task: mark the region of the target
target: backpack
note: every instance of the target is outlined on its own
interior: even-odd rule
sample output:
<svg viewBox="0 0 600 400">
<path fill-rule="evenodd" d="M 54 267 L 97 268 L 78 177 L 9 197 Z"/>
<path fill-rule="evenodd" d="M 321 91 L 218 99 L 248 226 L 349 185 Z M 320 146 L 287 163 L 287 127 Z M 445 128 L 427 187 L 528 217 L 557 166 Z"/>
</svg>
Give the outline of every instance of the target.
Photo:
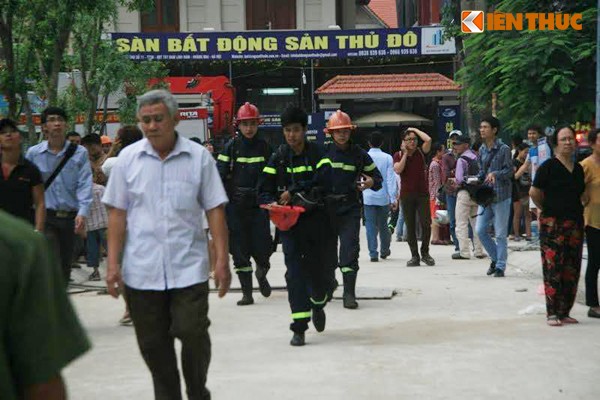
<svg viewBox="0 0 600 400">
<path fill-rule="evenodd" d="M 478 175 L 480 171 L 477 158 L 472 159 L 468 157 L 460 155 L 460 159 L 466 160 L 468 166 L 467 169 L 467 176 L 476 176 Z"/>
</svg>

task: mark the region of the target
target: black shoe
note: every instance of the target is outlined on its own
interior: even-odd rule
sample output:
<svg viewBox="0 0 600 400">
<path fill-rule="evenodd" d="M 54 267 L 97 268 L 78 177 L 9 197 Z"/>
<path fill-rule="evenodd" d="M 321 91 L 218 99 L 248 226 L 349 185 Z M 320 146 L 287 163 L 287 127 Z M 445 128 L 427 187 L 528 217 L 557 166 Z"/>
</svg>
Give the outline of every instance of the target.
<svg viewBox="0 0 600 400">
<path fill-rule="evenodd" d="M 259 290 L 263 297 L 269 297 L 271 294 L 272 290 L 270 285 L 266 277 L 263 277 L 258 279 L 257 278 L 259 286 Z"/>
<path fill-rule="evenodd" d="M 595 311 L 593 308 L 590 308 L 588 311 L 588 317 L 593 318 L 600 318 L 600 312 Z"/>
<path fill-rule="evenodd" d="M 237 305 L 240 306 L 250 305 L 254 304 L 254 301 L 252 296 L 251 295 L 249 296 L 245 294 L 244 293 L 242 299 L 237 302 Z"/>
<path fill-rule="evenodd" d="M 305 334 L 303 333 L 294 332 L 293 336 L 290 342 L 290 345 L 293 346 L 304 346 L 305 344 Z"/>
<path fill-rule="evenodd" d="M 326 319 L 326 315 L 324 311 L 324 309 L 313 309 L 312 312 L 312 321 L 314 326 L 318 333 L 319 332 L 323 332 L 325 329 Z"/>
<path fill-rule="evenodd" d="M 379 256 L 383 259 L 387 259 L 387 256 L 388 258 L 391 254 L 391 253 L 389 250 L 387 253 L 383 253 Z"/>
<path fill-rule="evenodd" d="M 78 263 L 73 263 L 71 266 L 72 269 L 81 269 L 81 265 L 77 264 Z"/>
<path fill-rule="evenodd" d="M 358 304 L 356 300 L 355 290 L 356 284 L 356 277 L 357 279 L 356 273 L 346 273 L 343 275 L 344 285 L 343 300 L 343 304 L 344 308 L 351 309 L 358 309 Z"/>
<path fill-rule="evenodd" d="M 420 258 L 418 257 L 413 257 L 407 262 L 406 266 L 409 267 L 415 267 L 420 266 Z"/>
<path fill-rule="evenodd" d="M 486 273 L 489 276 L 495 273 L 496 271 L 496 262 L 494 261 L 492 261 L 489 268 Z"/>
<path fill-rule="evenodd" d="M 425 254 L 421 256 L 421 260 L 428 266 L 433 266 L 435 265 L 435 261 L 429 254 Z"/>
<path fill-rule="evenodd" d="M 493 277 L 505 277 L 505 274 L 503 270 L 501 270 L 497 269 L 494 273 Z"/>
<path fill-rule="evenodd" d="M 90 275 L 88 278 L 89 281 L 100 281 L 101 279 L 101 278 L 100 274 L 98 270 L 94 270 Z"/>
<path fill-rule="evenodd" d="M 379 261 L 377 257 L 371 257 L 370 260 L 372 262 L 377 262 Z M 382 258 L 384 258 L 383 255 Z"/>
<path fill-rule="evenodd" d="M 452 254 L 451 258 L 454 260 L 469 260 L 469 258 L 465 257 L 464 257 L 459 253 L 461 252 L 457 252 L 453 254 Z"/>
</svg>

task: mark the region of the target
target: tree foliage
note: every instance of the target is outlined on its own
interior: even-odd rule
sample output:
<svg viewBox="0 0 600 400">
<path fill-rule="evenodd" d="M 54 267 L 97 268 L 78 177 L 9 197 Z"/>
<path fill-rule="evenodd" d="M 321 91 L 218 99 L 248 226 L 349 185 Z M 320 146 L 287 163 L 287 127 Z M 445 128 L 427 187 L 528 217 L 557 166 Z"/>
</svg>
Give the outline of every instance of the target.
<svg viewBox="0 0 600 400">
<path fill-rule="evenodd" d="M 497 94 L 499 103 L 498 116 L 509 129 L 516 131 L 531 123 L 553 125 L 559 122 L 591 121 L 594 113 L 595 79 L 596 17 L 595 1 L 587 0 L 575 2 L 565 2 L 546 0 L 531 1 L 527 0 L 501 0 L 491 2 L 495 11 L 511 13 L 536 12 L 579 12 L 583 14 L 582 31 L 572 29 L 560 30 L 486 31 L 480 34 L 463 35 L 465 52 L 464 65 L 458 72 L 458 79 L 464 85 L 472 110 L 476 112 L 489 112 L 493 93 Z"/>
<path fill-rule="evenodd" d="M 34 130 L 27 94 L 32 90 L 52 105 L 60 102 L 69 107 L 71 112 L 83 112 L 86 116 L 86 131 L 90 132 L 93 127 L 98 98 L 121 88 L 128 79 L 137 80 L 136 74 L 148 78 L 147 72 L 165 73 L 161 65 L 145 65 L 145 71 L 140 64 L 135 64 L 116 51 L 111 41 L 105 39 L 105 33 L 115 25 L 119 5 L 131 10 L 146 10 L 154 6 L 154 0 L 0 0 L 0 44 L 2 48 L 0 55 L 0 93 L 6 95 L 9 105 L 9 115 L 16 119 L 21 112 L 27 113 L 30 133 Z M 79 71 L 82 79 L 81 85 L 73 85 L 59 99 L 58 92 L 59 72 Z"/>
</svg>

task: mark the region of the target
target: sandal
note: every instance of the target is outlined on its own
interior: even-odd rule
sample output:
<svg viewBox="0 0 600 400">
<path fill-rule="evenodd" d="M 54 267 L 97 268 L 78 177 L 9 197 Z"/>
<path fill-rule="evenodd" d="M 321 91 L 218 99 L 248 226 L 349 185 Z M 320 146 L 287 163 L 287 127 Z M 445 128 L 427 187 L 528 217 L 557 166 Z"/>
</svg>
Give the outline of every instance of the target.
<svg viewBox="0 0 600 400">
<path fill-rule="evenodd" d="M 564 324 L 578 324 L 579 322 L 579 321 L 569 316 L 567 316 L 559 320 Z"/>
<path fill-rule="evenodd" d="M 547 324 L 550 326 L 562 326 L 562 322 L 561 321 L 557 316 L 553 315 L 554 316 L 548 316 L 547 319 Z"/>
</svg>

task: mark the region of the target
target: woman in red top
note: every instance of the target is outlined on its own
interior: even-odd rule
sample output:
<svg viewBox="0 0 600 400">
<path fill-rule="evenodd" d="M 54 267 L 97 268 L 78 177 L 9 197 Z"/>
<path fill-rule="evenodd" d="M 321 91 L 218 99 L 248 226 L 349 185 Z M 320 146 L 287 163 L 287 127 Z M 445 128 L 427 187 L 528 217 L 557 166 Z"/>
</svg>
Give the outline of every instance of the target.
<svg viewBox="0 0 600 400">
<path fill-rule="evenodd" d="M 428 185 L 426 156 L 431 150 L 431 138 L 424 132 L 416 128 L 409 128 L 404 132 L 401 150 L 394 155 L 394 171 L 401 176 L 402 181 L 400 198 L 407 228 L 407 240 L 413 257 L 406 264 L 410 267 L 419 266 L 422 259 L 429 267 L 435 265 L 435 261 L 429 254 L 429 243 L 431 232 L 431 217 L 429 207 L 429 190 Z M 421 256 L 419 254 L 416 233 L 416 217 L 418 211 L 422 234 Z M 423 142 L 422 146 L 418 147 L 418 138 Z"/>
</svg>

